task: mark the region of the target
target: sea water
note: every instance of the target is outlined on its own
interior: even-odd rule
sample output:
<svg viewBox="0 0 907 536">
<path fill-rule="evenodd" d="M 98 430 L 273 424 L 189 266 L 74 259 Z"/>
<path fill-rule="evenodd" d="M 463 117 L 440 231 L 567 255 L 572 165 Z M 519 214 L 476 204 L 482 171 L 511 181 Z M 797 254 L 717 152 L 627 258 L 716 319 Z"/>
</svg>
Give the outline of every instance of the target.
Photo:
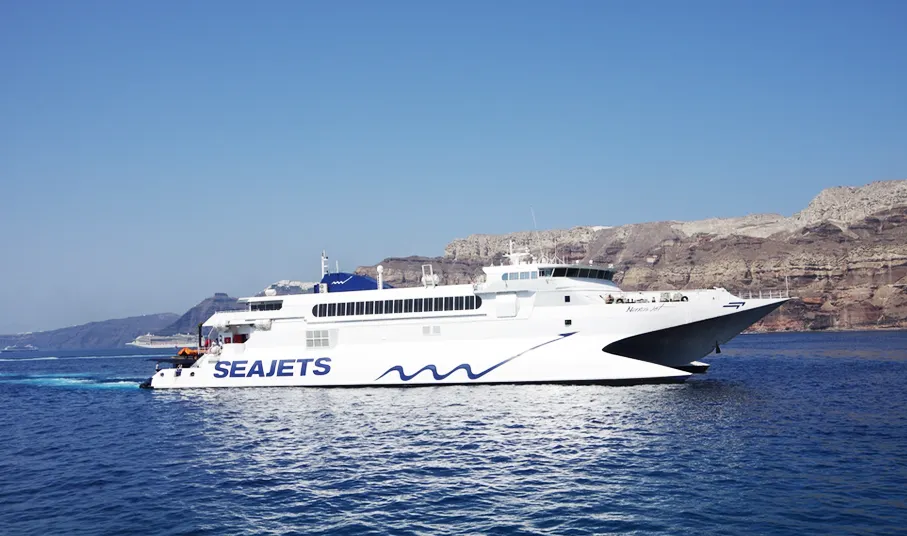
<svg viewBox="0 0 907 536">
<path fill-rule="evenodd" d="M 137 384 L 151 374 L 154 364 L 131 351 L 0 354 L 0 534 L 598 534 L 616 532 L 687 534 L 895 534 L 907 530 L 907 332 L 874 332 L 742 335 L 708 358 L 712 370 L 681 385 L 618 387 L 590 386 L 468 386 L 368 389 L 275 388 L 168 391 L 139 390 Z"/>
</svg>

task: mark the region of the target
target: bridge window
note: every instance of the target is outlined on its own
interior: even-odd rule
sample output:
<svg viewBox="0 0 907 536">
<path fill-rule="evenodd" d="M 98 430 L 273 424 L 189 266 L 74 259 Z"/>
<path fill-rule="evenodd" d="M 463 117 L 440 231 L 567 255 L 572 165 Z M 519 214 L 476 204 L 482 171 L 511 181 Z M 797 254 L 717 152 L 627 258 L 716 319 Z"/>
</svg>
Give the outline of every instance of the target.
<svg viewBox="0 0 907 536">
<path fill-rule="evenodd" d="M 579 268 L 568 268 L 567 271 L 566 277 L 571 278 L 575 278 L 579 276 Z"/>
<path fill-rule="evenodd" d="M 539 275 L 538 271 L 533 271 L 531 272 L 530 273 L 531 279 L 538 279 L 538 275 Z"/>
<path fill-rule="evenodd" d="M 541 276 L 544 277 L 551 277 L 554 269 L 552 268 L 544 268 L 539 270 Z"/>
<path fill-rule="evenodd" d="M 586 268 L 581 268 L 583 269 L 579 269 L 579 272 L 578 277 L 583 278 L 588 278 L 590 275 L 590 269 Z"/>
<path fill-rule="evenodd" d="M 553 271 L 553 277 L 565 277 L 566 275 L 567 269 L 562 267 L 558 267 L 560 268 L 555 268 Z"/>
<path fill-rule="evenodd" d="M 250 311 L 261 311 L 280 310 L 282 307 L 282 301 L 270 301 L 268 302 L 252 302 L 250 305 Z"/>
<path fill-rule="evenodd" d="M 521 272 L 520 275 L 520 279 L 522 280 L 526 280 L 530 279 L 530 273 L 528 272 Z"/>
</svg>

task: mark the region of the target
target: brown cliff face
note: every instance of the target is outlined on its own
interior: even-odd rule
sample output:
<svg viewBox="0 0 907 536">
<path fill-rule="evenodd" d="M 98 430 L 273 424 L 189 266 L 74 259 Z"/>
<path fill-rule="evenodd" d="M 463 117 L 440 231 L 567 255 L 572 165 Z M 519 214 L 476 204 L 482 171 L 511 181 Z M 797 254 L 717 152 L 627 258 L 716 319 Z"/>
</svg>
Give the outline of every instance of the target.
<svg viewBox="0 0 907 536">
<path fill-rule="evenodd" d="M 482 280 L 481 266 L 500 262 L 512 239 L 516 246 L 532 246 L 533 251 L 553 252 L 556 243 L 557 257 L 567 262 L 613 264 L 619 270 L 614 280 L 626 290 L 711 288 L 718 285 L 743 296 L 763 290 L 788 288 L 797 298 L 751 328 L 756 331 L 842 329 L 907 328 L 907 181 L 890 181 L 857 188 L 833 188 L 822 192 L 805 210 L 790 218 L 773 215 L 758 215 L 741 218 L 704 220 L 699 222 L 658 222 L 609 227 L 589 227 L 507 235 L 477 235 L 451 242 L 442 258 L 391 258 L 383 261 L 385 281 L 396 286 L 420 285 L 422 264 L 432 264 L 444 284 L 464 283 Z M 375 266 L 359 268 L 358 272 L 376 276 Z"/>
</svg>

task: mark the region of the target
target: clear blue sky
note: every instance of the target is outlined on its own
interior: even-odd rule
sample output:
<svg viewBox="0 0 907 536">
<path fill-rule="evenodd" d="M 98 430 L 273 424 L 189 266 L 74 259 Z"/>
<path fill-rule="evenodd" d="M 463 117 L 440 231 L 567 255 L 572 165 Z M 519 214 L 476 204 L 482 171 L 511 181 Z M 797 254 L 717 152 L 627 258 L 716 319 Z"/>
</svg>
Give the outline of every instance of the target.
<svg viewBox="0 0 907 536">
<path fill-rule="evenodd" d="M 740 215 L 758 212 L 796 213 L 822 188 L 907 177 L 907 2 L 765 1 L 476 1 L 422 2 L 34 1 L 0 2 L 0 178 L 1 182 L 0 333 L 43 329 L 134 314 L 183 310 L 216 291 L 250 295 L 279 278 L 315 279 L 322 247 L 345 268 L 410 254 L 439 255 L 450 240 L 474 233 L 498 233 L 531 229 L 530 204 L 542 228 Z"/>
</svg>

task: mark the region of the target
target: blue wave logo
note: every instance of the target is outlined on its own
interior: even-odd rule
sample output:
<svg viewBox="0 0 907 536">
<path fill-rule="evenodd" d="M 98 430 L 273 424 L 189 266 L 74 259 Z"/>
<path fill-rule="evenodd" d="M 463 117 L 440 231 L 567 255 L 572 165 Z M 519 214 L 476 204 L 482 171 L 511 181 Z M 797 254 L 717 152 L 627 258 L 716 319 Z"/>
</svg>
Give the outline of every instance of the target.
<svg viewBox="0 0 907 536">
<path fill-rule="evenodd" d="M 423 372 L 430 371 L 435 381 L 441 381 L 447 378 L 459 370 L 464 370 L 469 380 L 476 380 L 481 378 L 492 371 L 517 358 L 529 352 L 546 345 L 563 339 L 578 332 L 562 333 L 556 338 L 545 342 L 528 349 L 504 360 L 478 373 L 474 372 L 468 363 L 459 364 L 446 373 L 439 373 L 435 364 L 430 364 L 423 367 L 413 374 L 407 374 L 401 365 L 396 365 L 390 368 L 374 381 L 377 381 L 392 372 L 397 372 L 401 381 L 408 382 Z"/>
</svg>

